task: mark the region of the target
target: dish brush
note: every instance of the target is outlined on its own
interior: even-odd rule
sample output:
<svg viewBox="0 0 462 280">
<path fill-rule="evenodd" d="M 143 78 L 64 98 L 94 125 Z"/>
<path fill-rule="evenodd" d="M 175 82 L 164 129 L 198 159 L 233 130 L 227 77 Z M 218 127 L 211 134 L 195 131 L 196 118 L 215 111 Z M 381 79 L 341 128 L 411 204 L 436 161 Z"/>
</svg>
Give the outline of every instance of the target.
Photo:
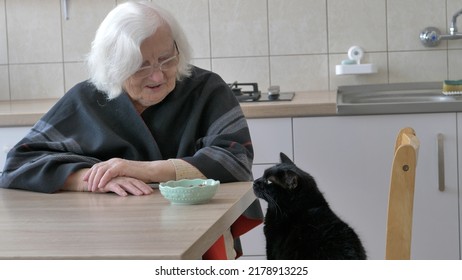
<svg viewBox="0 0 462 280">
<path fill-rule="evenodd" d="M 445 80 L 443 84 L 443 86 L 442 93 L 446 95 L 462 95 L 462 80 Z"/>
</svg>

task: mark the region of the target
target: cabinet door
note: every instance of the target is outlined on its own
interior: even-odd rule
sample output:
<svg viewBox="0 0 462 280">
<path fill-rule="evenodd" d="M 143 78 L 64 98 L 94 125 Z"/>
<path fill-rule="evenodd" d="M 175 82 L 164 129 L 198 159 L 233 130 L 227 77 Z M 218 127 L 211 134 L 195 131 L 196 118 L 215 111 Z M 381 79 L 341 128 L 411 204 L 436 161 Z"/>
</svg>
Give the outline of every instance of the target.
<svg viewBox="0 0 462 280">
<path fill-rule="evenodd" d="M 254 164 L 273 164 L 279 162 L 279 153 L 283 152 L 292 159 L 292 122 L 291 118 L 266 118 L 264 119 L 249 119 L 247 120 L 252 140 L 254 151 Z"/>
<path fill-rule="evenodd" d="M 414 128 L 421 142 L 416 178 L 412 250 L 412 259 L 459 259 L 458 191 L 457 170 L 456 113 L 444 114 L 419 114 L 368 116 L 355 116 L 299 118 L 293 120 L 294 140 L 294 155 L 295 163 L 314 176 L 334 211 L 354 228 L 363 240 L 370 259 L 383 259 L 385 254 L 385 234 L 389 183 L 395 138 L 400 128 L 410 126 Z M 444 191 L 438 191 L 438 164 L 437 137 L 438 133 L 444 134 L 445 174 L 446 187 Z"/>
<path fill-rule="evenodd" d="M 263 231 L 263 223 L 250 231 L 243 235 L 240 239 L 242 246 L 243 251 L 243 255 L 240 259 L 247 259 L 262 260 L 266 259 L 266 240 Z M 254 165 L 252 170 L 255 178 L 257 178 L 261 176 L 266 168 L 268 168 L 273 165 L 266 165 L 261 164 L 257 165 Z M 264 214 L 266 213 L 267 203 L 263 199 L 259 199 Z"/>
<path fill-rule="evenodd" d="M 248 123 L 252 139 L 255 156 L 254 154 L 253 174 L 255 179 L 261 177 L 265 169 L 279 162 L 279 153 L 283 152 L 292 159 L 292 153 L 293 149 L 292 142 L 292 118 L 266 118 L 264 119 L 248 119 Z M 263 231 L 263 225 L 260 225 L 241 237 L 241 241 L 243 249 L 243 255 L 242 259 L 266 259 L 266 252 L 265 250 L 266 242 Z M 265 201 L 260 199 L 261 205 L 265 214 L 267 205 Z"/>
<path fill-rule="evenodd" d="M 0 173 L 1 171 L 2 173 L 8 151 L 27 134 L 30 129 L 30 127 L 6 127 L 4 128 L 0 128 L 0 146 L 1 150 L 0 161 Z"/>
<path fill-rule="evenodd" d="M 461 182 L 462 177 L 462 113 L 457 113 L 457 121 L 458 127 L 457 125 L 458 137 L 457 139 L 458 143 L 458 153 L 459 179 L 459 191 L 460 193 L 462 190 L 461 186 L 462 184 L 462 180 Z M 458 216 L 462 218 L 462 194 L 459 194 L 459 209 L 460 213 Z M 462 241 L 462 220 L 459 220 L 460 225 L 459 223 L 460 229 L 459 228 L 460 237 L 459 241 L 460 240 Z M 460 245 L 460 250 L 462 253 L 462 243 Z"/>
</svg>

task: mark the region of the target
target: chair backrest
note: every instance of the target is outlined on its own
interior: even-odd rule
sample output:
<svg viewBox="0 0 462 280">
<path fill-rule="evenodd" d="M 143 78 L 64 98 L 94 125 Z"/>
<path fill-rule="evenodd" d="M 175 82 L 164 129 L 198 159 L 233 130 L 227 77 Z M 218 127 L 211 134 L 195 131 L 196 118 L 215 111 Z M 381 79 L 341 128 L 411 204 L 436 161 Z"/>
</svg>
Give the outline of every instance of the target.
<svg viewBox="0 0 462 280">
<path fill-rule="evenodd" d="M 396 140 L 392 168 L 389 193 L 388 210 L 386 240 L 386 252 L 385 259 L 410 259 L 411 248 L 412 226 L 415 178 L 417 161 L 420 144 L 415 132 L 412 128 L 407 127 L 400 130 Z"/>
</svg>

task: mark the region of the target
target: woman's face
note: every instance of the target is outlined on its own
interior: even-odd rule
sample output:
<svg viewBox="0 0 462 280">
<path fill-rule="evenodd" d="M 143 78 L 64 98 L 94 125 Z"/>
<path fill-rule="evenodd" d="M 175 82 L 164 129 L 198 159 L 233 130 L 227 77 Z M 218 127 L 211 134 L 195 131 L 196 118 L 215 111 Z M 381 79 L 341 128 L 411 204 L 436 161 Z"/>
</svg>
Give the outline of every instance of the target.
<svg viewBox="0 0 462 280">
<path fill-rule="evenodd" d="M 162 26 L 157 29 L 155 33 L 143 41 L 140 47 L 143 61 L 141 67 L 145 67 L 152 70 L 148 71 L 148 75 L 140 75 L 141 71 L 134 74 L 124 82 L 124 88 L 130 97 L 138 112 L 140 113 L 149 106 L 154 105 L 162 101 L 175 87 L 177 70 L 177 66 L 167 68 L 162 70 L 158 67 L 160 63 L 178 54 L 169 26 Z M 154 66 L 153 69 L 149 66 Z"/>
</svg>

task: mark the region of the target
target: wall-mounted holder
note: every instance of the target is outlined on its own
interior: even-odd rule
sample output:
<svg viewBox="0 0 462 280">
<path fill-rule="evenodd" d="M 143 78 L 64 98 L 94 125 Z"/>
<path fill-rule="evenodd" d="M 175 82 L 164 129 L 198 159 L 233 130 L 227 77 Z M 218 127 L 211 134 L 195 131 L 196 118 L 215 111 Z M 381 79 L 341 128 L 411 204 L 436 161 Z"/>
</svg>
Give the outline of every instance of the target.
<svg viewBox="0 0 462 280">
<path fill-rule="evenodd" d="M 378 73 L 376 65 L 372 64 L 354 64 L 352 65 L 336 65 L 336 75 L 345 75 L 364 74 L 369 74 Z"/>
<path fill-rule="evenodd" d="M 368 74 L 377 73 L 377 66 L 373 64 L 361 64 L 360 62 L 362 58 L 364 53 L 363 49 L 357 46 L 353 46 L 348 49 L 348 54 L 349 60 L 343 60 L 341 64 L 336 66 L 336 75 L 347 75 L 364 74 Z"/>
</svg>

